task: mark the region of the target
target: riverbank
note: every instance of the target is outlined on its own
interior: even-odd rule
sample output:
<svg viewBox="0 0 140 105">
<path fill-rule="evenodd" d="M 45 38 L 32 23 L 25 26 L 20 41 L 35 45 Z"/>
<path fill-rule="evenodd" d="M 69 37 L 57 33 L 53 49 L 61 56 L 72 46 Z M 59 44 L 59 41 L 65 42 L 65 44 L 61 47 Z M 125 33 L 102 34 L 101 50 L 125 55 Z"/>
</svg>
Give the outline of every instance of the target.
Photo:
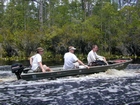
<svg viewBox="0 0 140 105">
<path fill-rule="evenodd" d="M 10 58 L 0 58 L 0 66 L 5 65 L 11 65 L 15 63 L 19 63 L 19 62 L 23 64 L 24 65 L 29 66 L 30 65 L 29 62 L 29 58 L 25 57 L 21 58 L 22 57 L 12 57 Z M 47 66 L 61 65 L 63 64 L 63 58 L 62 60 L 63 56 L 61 58 L 60 56 L 56 58 L 47 59 L 43 59 L 43 63 L 49 65 Z M 107 60 L 121 58 L 131 58 L 135 61 L 139 61 L 140 59 L 140 57 L 130 56 L 132 57 L 128 56 L 119 56 L 118 55 L 114 56 L 106 57 Z M 77 57 L 84 62 L 87 62 L 86 56 L 80 55 Z"/>
</svg>

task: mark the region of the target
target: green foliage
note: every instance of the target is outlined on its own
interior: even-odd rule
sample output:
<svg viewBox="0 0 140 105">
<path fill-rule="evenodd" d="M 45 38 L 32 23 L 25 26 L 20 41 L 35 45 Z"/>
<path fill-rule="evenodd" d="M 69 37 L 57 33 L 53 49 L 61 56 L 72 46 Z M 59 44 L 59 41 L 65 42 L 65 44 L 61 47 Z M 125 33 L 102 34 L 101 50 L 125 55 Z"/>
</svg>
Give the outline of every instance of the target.
<svg viewBox="0 0 140 105">
<path fill-rule="evenodd" d="M 72 45 L 77 48 L 77 53 L 82 60 L 86 60 L 86 55 L 91 49 L 92 44 L 96 44 L 100 47 L 99 53 L 109 58 L 113 56 L 113 54 L 118 55 L 139 55 L 140 49 L 140 18 L 140 14 L 139 4 L 131 7 L 127 6 L 118 11 L 115 4 L 110 4 L 110 0 L 91 0 L 85 1 L 73 0 L 69 3 L 68 0 L 43 0 L 43 4 L 41 6 L 41 1 L 35 2 L 37 1 L 25 0 L 10 0 L 5 7 L 2 2 L 0 17 L 0 42 L 2 45 L 1 52 L 2 50 L 1 56 L 12 57 L 12 56 L 25 57 L 31 56 L 33 52 L 38 46 L 42 46 L 47 51 L 44 55 L 45 60 L 54 60 L 63 61 L 63 55 L 67 50 L 68 46 Z"/>
</svg>

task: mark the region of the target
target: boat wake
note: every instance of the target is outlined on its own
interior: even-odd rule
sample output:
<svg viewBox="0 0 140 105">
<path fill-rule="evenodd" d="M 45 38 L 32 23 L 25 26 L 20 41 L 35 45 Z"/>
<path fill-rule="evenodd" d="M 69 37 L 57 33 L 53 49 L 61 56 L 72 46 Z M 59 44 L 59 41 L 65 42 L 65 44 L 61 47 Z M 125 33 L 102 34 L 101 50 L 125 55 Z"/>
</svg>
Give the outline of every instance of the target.
<svg viewBox="0 0 140 105">
<path fill-rule="evenodd" d="M 136 76 L 140 74 L 140 69 L 137 69 L 133 66 L 128 65 L 128 67 L 126 69 L 122 70 L 113 69 L 109 69 L 105 72 L 101 72 L 87 75 L 83 75 L 73 76 L 62 77 L 55 80 L 67 80 L 71 79 L 69 80 L 78 79 L 83 79 L 81 78 L 86 79 L 91 79 L 96 78 L 94 79 L 99 79 L 103 78 L 102 79 L 106 78 L 125 77 L 129 77 Z M 7 70 L 6 72 L 6 70 L 2 70 L 2 72 L 0 69 L 0 82 L 11 81 L 16 81 L 17 79 L 15 75 L 15 74 L 12 73 L 11 70 Z M 49 80 L 46 79 L 42 79 L 47 81 Z M 40 81 L 39 79 L 38 81 Z"/>
</svg>

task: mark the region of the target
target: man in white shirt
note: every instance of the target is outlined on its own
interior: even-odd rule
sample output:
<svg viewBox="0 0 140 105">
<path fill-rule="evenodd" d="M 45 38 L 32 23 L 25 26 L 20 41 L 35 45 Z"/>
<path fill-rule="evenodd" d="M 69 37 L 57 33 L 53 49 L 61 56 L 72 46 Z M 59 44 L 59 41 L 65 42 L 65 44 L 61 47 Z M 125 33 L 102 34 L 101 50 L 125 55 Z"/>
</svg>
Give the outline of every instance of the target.
<svg viewBox="0 0 140 105">
<path fill-rule="evenodd" d="M 74 51 L 77 49 L 72 46 L 69 47 L 69 52 L 65 53 L 64 58 L 64 64 L 63 69 L 68 70 L 68 69 L 72 69 L 79 68 L 79 64 L 80 64 L 86 67 L 86 68 L 90 68 L 88 66 L 83 63 L 83 62 L 78 59 L 74 53 Z"/>
<path fill-rule="evenodd" d="M 104 65 L 108 65 L 108 64 L 105 57 L 101 56 L 96 53 L 98 50 L 98 46 L 97 45 L 93 45 L 92 48 L 93 49 L 89 52 L 87 57 L 88 65 L 96 65 L 97 64 L 98 65 L 97 63 L 101 63 L 99 65 Z"/>
<path fill-rule="evenodd" d="M 30 58 L 30 65 L 32 66 L 31 69 L 35 72 L 40 72 L 43 71 L 41 72 L 51 71 L 51 69 L 45 65 L 42 64 L 42 56 L 41 56 L 43 53 L 44 49 L 40 47 L 38 47 L 37 50 L 37 54 L 36 54 L 31 57 Z"/>
</svg>

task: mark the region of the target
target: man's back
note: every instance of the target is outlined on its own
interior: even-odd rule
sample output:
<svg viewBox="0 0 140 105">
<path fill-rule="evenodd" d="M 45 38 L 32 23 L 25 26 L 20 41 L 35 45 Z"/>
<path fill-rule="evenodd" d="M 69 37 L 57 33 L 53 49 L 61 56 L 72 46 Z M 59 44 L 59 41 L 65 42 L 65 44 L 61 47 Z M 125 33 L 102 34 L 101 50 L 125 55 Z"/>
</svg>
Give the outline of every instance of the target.
<svg viewBox="0 0 140 105">
<path fill-rule="evenodd" d="M 74 68 L 74 64 L 72 64 L 78 60 L 78 59 L 73 53 L 69 52 L 67 52 L 66 54 L 65 52 L 64 59 L 64 64 L 63 69 L 73 69 Z"/>
<path fill-rule="evenodd" d="M 38 62 L 42 62 L 42 58 L 40 54 L 36 53 L 38 54 L 34 54 L 36 55 L 32 56 L 33 62 L 32 60 L 33 64 L 32 62 L 32 68 L 30 69 L 34 70 L 37 69 L 38 65 L 39 66 Z"/>
</svg>

